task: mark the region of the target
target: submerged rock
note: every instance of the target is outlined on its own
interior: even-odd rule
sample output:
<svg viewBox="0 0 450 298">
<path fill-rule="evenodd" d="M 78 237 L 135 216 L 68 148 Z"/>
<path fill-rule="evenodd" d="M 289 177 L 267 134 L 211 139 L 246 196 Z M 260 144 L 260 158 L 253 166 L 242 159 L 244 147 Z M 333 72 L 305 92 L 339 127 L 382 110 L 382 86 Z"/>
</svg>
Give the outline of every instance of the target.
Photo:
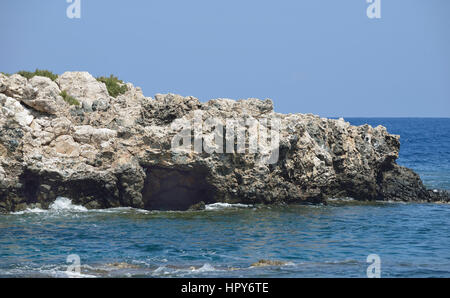
<svg viewBox="0 0 450 298">
<path fill-rule="evenodd" d="M 288 264 L 288 262 L 272 260 L 268 260 L 262 259 L 252 264 L 251 263 L 251 267 L 258 267 L 275 266 L 282 266 Z"/>
<path fill-rule="evenodd" d="M 206 208 L 206 206 L 204 202 L 202 201 L 200 202 L 195 204 L 191 206 L 190 206 L 188 210 L 191 211 L 198 211 L 205 210 Z"/>
<path fill-rule="evenodd" d="M 0 74 L 0 212 L 14 211 L 38 204 L 46 209 L 57 197 L 70 197 L 75 204 L 90 208 L 129 207 L 166 210 L 204 209 L 205 205 L 219 202 L 251 204 L 296 203 L 324 203 L 327 198 L 348 197 L 360 200 L 427 201 L 449 201 L 449 193 L 427 190 L 416 173 L 396 164 L 400 146 L 399 136 L 389 134 L 384 127 L 352 126 L 342 119 L 334 120 L 307 114 L 281 114 L 273 112 L 272 100 L 247 99 L 243 100 L 217 99 L 204 103 L 191 96 L 187 97 L 171 94 L 156 94 L 155 99 L 144 97 L 141 89 L 127 83 L 128 91 L 114 98 L 109 95 L 105 85 L 86 72 L 66 72 L 54 82 L 46 78 L 34 77 L 29 80 L 19 75 L 8 77 Z M 71 107 L 58 95 L 63 89 L 89 108 Z"/>
</svg>

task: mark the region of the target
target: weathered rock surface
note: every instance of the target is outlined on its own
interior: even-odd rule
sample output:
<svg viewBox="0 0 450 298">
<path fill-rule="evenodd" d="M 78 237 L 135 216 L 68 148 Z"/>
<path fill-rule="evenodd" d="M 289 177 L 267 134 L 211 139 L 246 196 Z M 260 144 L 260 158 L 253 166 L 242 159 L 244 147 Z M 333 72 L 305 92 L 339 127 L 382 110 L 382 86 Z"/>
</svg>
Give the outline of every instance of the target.
<svg viewBox="0 0 450 298">
<path fill-rule="evenodd" d="M 92 104 L 96 101 L 106 101 L 110 98 L 106 87 L 104 83 L 99 82 L 91 75 L 87 72 L 66 72 L 57 78 L 56 82 L 59 84 L 60 89 L 65 91 L 69 94 L 77 99 L 81 102 L 88 108 L 92 108 Z"/>
<path fill-rule="evenodd" d="M 399 136 L 389 134 L 384 127 L 352 126 L 343 120 L 331 120 L 312 115 L 274 113 L 271 100 L 242 100 L 216 99 L 202 104 L 197 98 L 157 94 L 154 99 L 145 97 L 141 89 L 127 83 L 128 92 L 115 98 L 109 96 L 105 86 L 86 72 L 66 72 L 54 82 L 46 78 L 36 77 L 29 80 L 18 75 L 8 77 L 0 74 L 0 212 L 18 211 L 31 206 L 48 207 L 58 196 L 69 197 L 75 203 L 91 208 L 105 208 L 123 206 L 151 209 L 172 209 L 183 210 L 217 202 L 257 204 L 320 202 L 336 197 L 350 197 L 361 200 L 428 201 L 448 202 L 450 197 L 447 192 L 426 190 L 417 174 L 396 164 L 400 147 Z M 173 150 L 173 140 L 184 128 L 183 123 L 194 122 L 200 111 L 200 120 L 214 119 L 204 122 L 202 135 L 194 131 L 188 133 L 188 140 L 206 140 L 217 123 L 232 119 L 248 120 L 279 119 L 281 124 L 279 133 L 278 158 L 272 163 L 261 162 L 266 151 L 237 153 L 239 146 L 233 139 L 231 147 L 236 153 L 209 153 L 206 149 L 199 152 L 190 149 Z M 83 107 L 69 106 L 59 95 L 63 89 L 83 103 Z M 244 148 L 249 147 L 252 134 L 249 130 Z M 275 148 L 269 145 L 261 149 Z"/>
</svg>

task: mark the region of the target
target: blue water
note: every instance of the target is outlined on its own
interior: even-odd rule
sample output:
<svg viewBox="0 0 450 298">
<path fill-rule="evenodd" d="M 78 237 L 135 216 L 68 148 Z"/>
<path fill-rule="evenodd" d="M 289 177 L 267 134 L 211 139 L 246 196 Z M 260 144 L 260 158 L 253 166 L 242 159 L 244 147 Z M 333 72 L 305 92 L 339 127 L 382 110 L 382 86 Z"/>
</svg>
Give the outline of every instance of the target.
<svg viewBox="0 0 450 298">
<path fill-rule="evenodd" d="M 76 253 L 81 259 L 81 276 L 188 277 L 365 277 L 368 264 L 365 259 L 371 254 L 377 254 L 381 258 L 381 277 L 450 277 L 450 204 L 365 203 L 341 200 L 337 200 L 326 206 L 295 206 L 283 207 L 239 206 L 194 212 L 153 212 L 123 208 L 106 210 L 82 211 L 66 202 L 53 210 L 34 213 L 0 215 L 0 277 L 66 277 L 66 257 Z M 402 143 L 399 163 L 415 169 L 429 187 L 450 189 L 450 119 L 346 119 L 353 124 L 385 125 L 391 133 L 400 134 Z M 284 264 L 264 267 L 250 266 L 261 259 L 280 261 Z"/>
</svg>

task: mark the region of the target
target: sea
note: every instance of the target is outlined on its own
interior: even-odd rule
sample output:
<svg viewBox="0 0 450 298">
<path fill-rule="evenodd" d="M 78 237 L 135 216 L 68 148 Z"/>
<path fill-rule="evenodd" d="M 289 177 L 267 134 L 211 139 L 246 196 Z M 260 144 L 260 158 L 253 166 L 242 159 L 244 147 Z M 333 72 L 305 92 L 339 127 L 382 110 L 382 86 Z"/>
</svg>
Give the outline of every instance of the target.
<svg viewBox="0 0 450 298">
<path fill-rule="evenodd" d="M 238 277 L 252 278 L 329 277 L 367 277 L 376 273 L 379 277 L 450 277 L 450 204 L 432 204 L 381 202 L 358 202 L 350 199 L 336 198 L 327 205 L 264 206 L 217 204 L 208 205 L 205 211 L 179 212 L 150 211 L 128 208 L 118 208 L 103 210 L 89 210 L 73 204 L 70 198 L 58 198 L 48 210 L 32 209 L 0 216 L 0 277 L 84 277 L 88 278 L 107 277 Z M 450 119 L 426 118 L 346 118 L 353 125 L 369 124 L 373 126 L 384 125 L 390 133 L 401 135 L 401 148 L 398 163 L 411 168 L 418 172 L 428 188 L 450 190 Z"/>
</svg>

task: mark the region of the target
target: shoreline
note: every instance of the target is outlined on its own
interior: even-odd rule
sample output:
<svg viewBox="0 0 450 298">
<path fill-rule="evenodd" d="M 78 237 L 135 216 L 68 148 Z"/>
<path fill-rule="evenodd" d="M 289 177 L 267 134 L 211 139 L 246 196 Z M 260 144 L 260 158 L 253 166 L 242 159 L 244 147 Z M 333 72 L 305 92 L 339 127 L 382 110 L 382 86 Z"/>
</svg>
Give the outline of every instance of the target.
<svg viewBox="0 0 450 298">
<path fill-rule="evenodd" d="M 24 77 L 18 74 L 7 76 L 0 74 L 0 128 L 3 133 L 0 139 L 0 212 L 16 212 L 35 206 L 46 209 L 59 197 L 70 197 L 77 204 L 89 209 L 128 207 L 150 210 L 185 210 L 219 202 L 233 204 L 322 203 L 332 197 L 352 197 L 357 200 L 430 201 L 450 201 L 450 193 L 428 191 L 419 176 L 412 170 L 397 164 L 400 147 L 400 137 L 389 133 L 385 127 L 368 125 L 354 126 L 342 119 L 328 119 L 309 114 L 282 114 L 274 112 L 272 100 L 248 99 L 244 100 L 214 99 L 204 103 L 191 96 L 185 97 L 173 94 L 157 94 L 152 98 L 144 96 L 141 89 L 114 77 L 96 79 L 86 72 L 67 72 L 61 75 Z M 115 85 L 114 94 L 106 86 Z"/>
<path fill-rule="evenodd" d="M 238 203 L 234 204 L 224 203 L 216 203 L 205 205 L 203 209 L 195 208 L 181 211 L 167 210 L 149 210 L 130 207 L 120 207 L 101 209 L 88 209 L 81 206 L 72 204 L 72 200 L 63 197 L 70 202 L 63 203 L 64 206 L 57 208 L 42 209 L 37 206 L 31 206 L 23 210 L 6 213 L 0 213 L 0 215 L 18 215 L 43 214 L 51 212 L 58 213 L 79 213 L 90 212 L 97 213 L 125 213 L 130 212 L 136 214 L 148 215 L 157 214 L 186 214 L 200 212 L 221 212 L 249 210 L 260 210 L 276 208 L 286 208 L 308 206 L 329 206 L 333 207 L 350 206 L 368 206 L 388 204 L 418 204 L 422 205 L 431 204 L 435 204 L 450 205 L 450 201 L 384 201 L 380 200 L 370 201 L 363 201 L 350 198 L 329 198 L 322 202 L 306 202 L 286 204 L 282 202 L 268 205 L 261 204 L 249 205 Z"/>
</svg>

